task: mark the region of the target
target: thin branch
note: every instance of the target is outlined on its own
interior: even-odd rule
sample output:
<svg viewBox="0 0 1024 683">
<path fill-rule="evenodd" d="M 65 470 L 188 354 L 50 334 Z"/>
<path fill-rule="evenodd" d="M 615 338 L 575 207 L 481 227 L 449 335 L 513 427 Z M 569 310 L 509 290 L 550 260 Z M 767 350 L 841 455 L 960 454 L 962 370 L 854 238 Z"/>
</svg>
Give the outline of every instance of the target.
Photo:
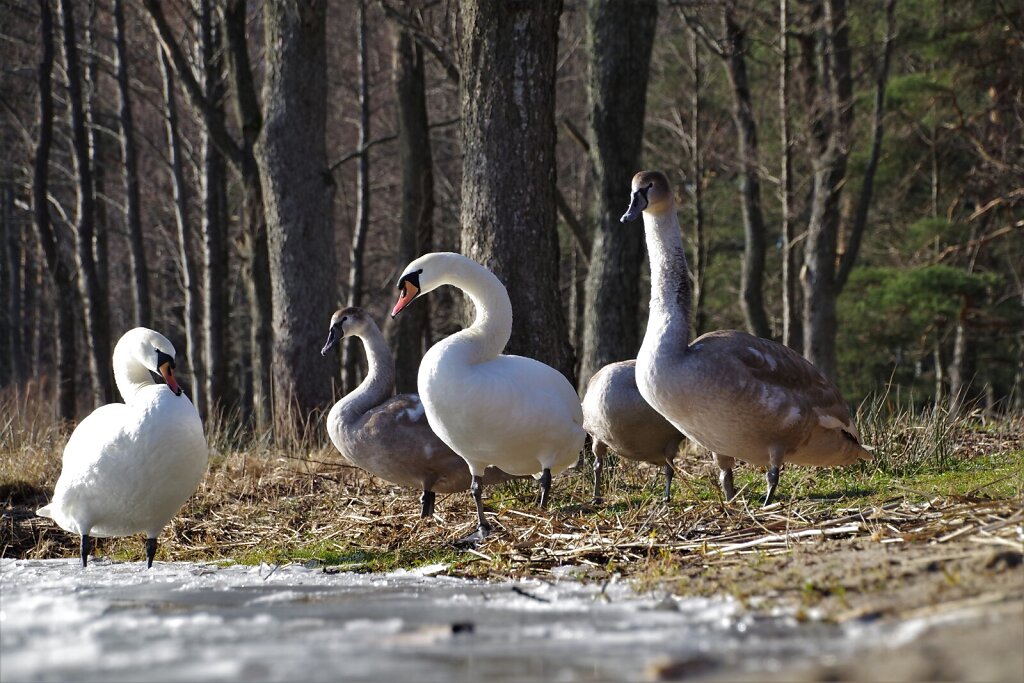
<svg viewBox="0 0 1024 683">
<path fill-rule="evenodd" d="M 459 68 L 442 47 L 434 38 L 425 32 L 421 23 L 413 20 L 390 4 L 387 0 L 378 0 L 379 4 L 386 16 L 410 32 L 416 42 L 434 57 L 442 67 L 450 81 L 457 85 L 460 80 Z"/>
<path fill-rule="evenodd" d="M 368 141 L 364 146 L 352 151 L 329 166 L 329 173 L 332 173 L 341 166 L 348 162 L 359 158 L 366 153 L 372 148 L 378 145 L 393 141 L 398 137 L 398 133 L 393 133 Z M 459 117 L 429 125 L 429 129 L 439 128 L 449 126 L 460 122 L 462 118 Z"/>
</svg>

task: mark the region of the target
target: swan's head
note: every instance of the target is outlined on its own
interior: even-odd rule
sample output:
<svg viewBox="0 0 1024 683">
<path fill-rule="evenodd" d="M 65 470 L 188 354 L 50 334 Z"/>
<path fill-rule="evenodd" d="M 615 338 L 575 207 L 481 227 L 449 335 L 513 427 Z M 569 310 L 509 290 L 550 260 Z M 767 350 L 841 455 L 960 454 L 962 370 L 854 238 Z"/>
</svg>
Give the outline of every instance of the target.
<svg viewBox="0 0 1024 683">
<path fill-rule="evenodd" d="M 398 282 L 399 299 L 395 305 L 391 314 L 393 318 L 419 295 L 427 293 L 442 285 L 450 282 L 450 274 L 470 259 L 459 254 L 444 252 L 437 252 L 424 255 L 411 262 L 405 269 Z"/>
<path fill-rule="evenodd" d="M 325 356 L 339 341 L 347 336 L 365 336 L 365 331 L 376 325 L 370 316 L 362 309 L 358 307 L 347 307 L 336 311 L 332 316 L 328 338 L 320 353 Z"/>
<path fill-rule="evenodd" d="M 674 202 L 667 178 L 664 174 L 658 171 L 640 171 L 632 178 L 630 204 L 625 214 L 619 220 L 624 223 L 634 220 L 644 213 L 649 213 L 655 215 L 665 214 L 674 210 Z"/>
<path fill-rule="evenodd" d="M 161 377 L 172 392 L 179 397 L 183 391 L 174 376 L 176 351 L 172 343 L 163 335 L 151 329 L 140 327 L 126 332 L 119 341 L 115 350 L 115 356 L 126 355 L 138 363 L 156 377 Z"/>
</svg>

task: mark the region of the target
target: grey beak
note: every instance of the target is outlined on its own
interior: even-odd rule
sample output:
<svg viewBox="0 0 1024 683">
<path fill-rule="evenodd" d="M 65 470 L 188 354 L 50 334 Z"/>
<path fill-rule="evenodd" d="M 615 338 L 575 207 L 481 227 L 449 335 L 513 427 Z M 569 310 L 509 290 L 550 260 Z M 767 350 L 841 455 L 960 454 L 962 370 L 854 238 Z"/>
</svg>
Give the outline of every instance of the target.
<svg viewBox="0 0 1024 683">
<path fill-rule="evenodd" d="M 321 351 L 321 356 L 326 356 L 330 349 L 336 344 L 340 337 L 337 335 L 334 327 L 331 327 L 329 333 L 329 335 L 326 342 Z"/>
<path fill-rule="evenodd" d="M 620 219 L 620 222 L 625 223 L 632 221 L 639 217 L 648 204 L 645 194 L 638 189 L 633 192 L 631 196 L 631 201 L 627 210 Z"/>
</svg>

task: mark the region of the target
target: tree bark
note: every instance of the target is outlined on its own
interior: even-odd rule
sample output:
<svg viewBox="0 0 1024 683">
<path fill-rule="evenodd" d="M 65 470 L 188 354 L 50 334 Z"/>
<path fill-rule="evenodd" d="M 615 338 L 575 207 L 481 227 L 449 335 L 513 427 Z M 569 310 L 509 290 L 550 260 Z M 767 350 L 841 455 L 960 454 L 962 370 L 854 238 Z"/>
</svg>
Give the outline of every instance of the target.
<svg viewBox="0 0 1024 683">
<path fill-rule="evenodd" d="M 324 287 L 322 277 L 335 271 L 334 242 L 331 226 L 332 186 L 325 155 L 327 91 L 326 64 L 326 0 L 281 0 L 264 4 L 265 58 L 266 73 L 263 88 L 265 115 L 263 130 L 255 150 L 260 169 L 270 248 L 270 269 L 273 292 L 274 371 L 274 405 L 278 418 L 297 417 L 303 421 L 315 410 L 328 406 L 332 398 L 331 381 L 338 368 L 326 365 L 310 341 L 319 338 L 325 320 L 330 320 L 333 304 L 333 287 Z"/>
<path fill-rule="evenodd" d="M 640 275 L 645 256 L 643 230 L 622 226 L 619 221 L 632 177 L 640 169 L 647 85 L 658 7 L 654 0 L 626 3 L 610 0 L 590 0 L 587 5 L 588 77 L 590 157 L 593 169 L 595 193 L 593 212 L 596 222 L 585 289 L 583 346 L 578 387 L 583 390 L 592 375 L 609 363 L 636 357 L 639 346 Z"/>
<path fill-rule="evenodd" d="M 561 303 L 558 270 L 559 265 L 555 194 L 556 188 L 554 98 L 560 0 L 535 3 L 511 3 L 498 0 L 461 0 L 462 32 L 460 39 L 462 134 L 464 152 L 461 215 L 463 253 L 492 270 L 508 289 L 515 318 L 508 352 L 534 357 L 564 373 L 574 385 L 572 349 L 568 342 L 567 327 Z"/>
<path fill-rule="evenodd" d="M 395 267 L 400 268 L 420 255 L 433 249 L 434 180 L 426 92 L 423 51 L 406 29 L 396 29 L 394 68 L 398 116 L 398 141 L 402 183 L 401 198 L 399 252 Z M 396 375 L 396 390 L 401 393 L 416 391 L 418 369 L 422 356 L 430 341 L 430 318 L 429 297 L 418 303 L 387 325 L 389 341 L 395 355 Z"/>
<path fill-rule="evenodd" d="M 781 150 L 780 179 L 780 197 L 783 246 L 782 276 L 783 282 L 783 343 L 797 351 L 802 352 L 802 335 L 801 314 L 799 302 L 798 253 L 796 246 L 796 224 L 793 218 L 793 177 L 789 103 L 790 94 L 789 79 L 790 64 L 788 26 L 788 0 L 780 0 L 780 21 L 779 30 L 781 57 L 779 75 L 779 95 Z"/>
<path fill-rule="evenodd" d="M 709 265 L 709 253 L 707 237 L 705 231 L 704 198 L 703 192 L 704 182 L 703 138 L 701 134 L 701 93 L 703 85 L 702 66 L 700 56 L 700 44 L 696 35 L 691 31 L 690 50 L 691 67 L 693 72 L 693 88 L 690 101 L 691 135 L 691 170 L 693 189 L 695 251 L 693 295 L 694 304 L 693 337 L 701 336 L 707 328 L 706 293 L 706 276 Z"/>
<path fill-rule="evenodd" d="M 22 337 L 23 324 L 22 315 L 22 283 L 23 267 L 21 226 L 14 218 L 14 184 L 9 182 L 0 182 L 0 225 L 2 225 L 3 253 L 6 272 L 0 285 L 3 291 L 6 334 L 3 341 L 7 351 L 5 364 L 0 372 L 0 385 L 10 385 L 19 386 L 25 377 Z"/>
<path fill-rule="evenodd" d="M 145 240 L 142 228 L 137 159 L 134 138 L 134 124 L 129 85 L 127 47 L 123 0 L 113 0 L 113 9 L 115 24 L 115 60 L 120 109 L 121 146 L 123 162 L 123 176 L 125 191 L 125 218 L 130 250 L 130 268 L 132 276 L 133 317 L 135 326 L 151 327 L 152 321 L 148 271 L 144 246 Z"/>
<path fill-rule="evenodd" d="M 93 253 L 95 225 L 92 167 L 85 121 L 81 83 L 81 73 L 72 0 L 61 0 L 63 24 L 63 45 L 68 81 L 68 95 L 70 106 L 70 125 L 72 130 L 74 166 L 77 178 L 77 206 L 76 247 L 79 289 L 83 308 L 90 370 L 92 377 L 92 393 L 94 407 L 112 401 L 112 380 L 110 364 L 110 338 L 105 299 L 102 294 Z"/>
<path fill-rule="evenodd" d="M 741 304 L 748 331 L 752 334 L 766 338 L 771 338 L 771 326 L 765 311 L 763 299 L 763 281 L 765 264 L 766 230 L 761 207 L 758 137 L 746 67 L 746 32 L 739 22 L 734 4 L 730 2 L 723 7 L 723 26 L 725 33 L 725 65 L 732 92 L 733 104 L 733 116 L 737 130 L 738 152 L 740 167 L 739 186 L 745 237 L 745 245 L 741 281 Z"/>
<path fill-rule="evenodd" d="M 57 417 L 65 421 L 74 421 L 76 413 L 76 359 L 74 317 L 76 297 L 73 273 L 61 256 L 59 243 L 53 226 L 50 220 L 48 199 L 49 159 L 53 138 L 53 108 L 52 75 L 54 56 L 54 37 L 53 20 L 49 0 L 39 0 L 41 20 L 41 52 L 38 76 L 40 105 L 39 134 L 36 147 L 33 174 L 33 204 L 34 222 L 47 265 L 56 286 L 57 323 L 56 328 L 57 362 Z"/>
<path fill-rule="evenodd" d="M 158 48 L 162 74 L 168 154 L 174 202 L 174 212 L 181 268 L 182 290 L 184 297 L 184 321 L 186 341 L 186 353 L 193 376 L 191 398 L 201 415 L 205 415 L 207 403 L 204 397 L 205 378 L 202 367 L 201 344 L 202 309 L 198 273 L 192 246 L 192 238 L 188 213 L 188 187 L 185 180 L 181 140 L 178 125 L 177 105 L 173 69 L 164 51 Z"/>
<path fill-rule="evenodd" d="M 245 239 L 243 247 L 248 274 L 246 285 L 251 324 L 251 354 L 250 365 L 253 391 L 252 408 L 257 428 L 262 429 L 269 427 L 273 408 L 272 375 L 274 357 L 273 298 L 270 267 L 269 242 L 261 172 L 255 153 L 256 142 L 263 129 L 263 115 L 257 96 L 253 72 L 248 55 L 247 22 L 247 5 L 245 0 L 229 0 L 224 14 L 225 32 L 228 47 L 230 76 L 233 84 L 234 102 L 237 124 L 242 134 L 242 145 L 237 148 L 236 167 L 242 178 L 243 194 L 243 219 Z"/>
<path fill-rule="evenodd" d="M 361 306 L 363 298 L 364 260 L 365 245 L 369 229 L 370 194 L 369 155 L 367 148 L 370 138 L 370 113 L 366 11 L 366 0 L 359 0 L 357 14 L 357 51 L 359 72 L 358 93 L 358 147 L 361 151 L 357 160 L 356 185 L 357 206 L 349 259 L 348 306 Z M 358 369 L 362 346 L 356 339 L 346 339 L 343 344 L 343 382 L 346 393 L 354 390 L 358 383 Z"/>
<path fill-rule="evenodd" d="M 225 152 L 215 144 L 208 125 L 201 132 L 202 177 L 200 190 L 202 194 L 202 247 L 201 338 L 202 358 L 198 365 L 203 374 L 203 409 L 206 416 L 213 416 L 234 406 L 237 401 L 230 387 L 229 365 L 225 327 L 228 321 L 227 281 L 229 270 L 227 239 L 226 185 Z M 199 49 L 204 96 L 212 100 L 213 117 L 222 122 L 225 116 L 221 102 L 224 95 L 223 78 L 223 61 L 220 55 L 223 46 L 222 33 L 215 22 L 209 0 L 200 2 L 199 25 Z"/>
</svg>

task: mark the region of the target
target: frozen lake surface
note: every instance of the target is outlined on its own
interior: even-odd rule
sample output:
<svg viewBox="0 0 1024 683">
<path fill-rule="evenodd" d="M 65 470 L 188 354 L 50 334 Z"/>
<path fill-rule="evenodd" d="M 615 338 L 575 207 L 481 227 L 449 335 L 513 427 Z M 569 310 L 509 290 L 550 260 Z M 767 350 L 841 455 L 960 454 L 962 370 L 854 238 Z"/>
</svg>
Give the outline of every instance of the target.
<svg viewBox="0 0 1024 683">
<path fill-rule="evenodd" d="M 330 573 L 297 565 L 252 567 L 160 562 L 147 572 L 142 564 L 96 560 L 83 570 L 76 560 L 0 560 L 0 681 L 357 681 L 622 681 L 643 680 L 672 662 L 689 678 L 781 669 L 842 658 L 869 646 L 897 646 L 914 638 L 924 624 L 800 623 L 789 615 L 755 616 L 733 601 L 636 593 L 624 583 L 581 583 L 569 577 L 555 581 L 484 582 L 429 575 L 442 567 L 384 574 Z"/>
</svg>

